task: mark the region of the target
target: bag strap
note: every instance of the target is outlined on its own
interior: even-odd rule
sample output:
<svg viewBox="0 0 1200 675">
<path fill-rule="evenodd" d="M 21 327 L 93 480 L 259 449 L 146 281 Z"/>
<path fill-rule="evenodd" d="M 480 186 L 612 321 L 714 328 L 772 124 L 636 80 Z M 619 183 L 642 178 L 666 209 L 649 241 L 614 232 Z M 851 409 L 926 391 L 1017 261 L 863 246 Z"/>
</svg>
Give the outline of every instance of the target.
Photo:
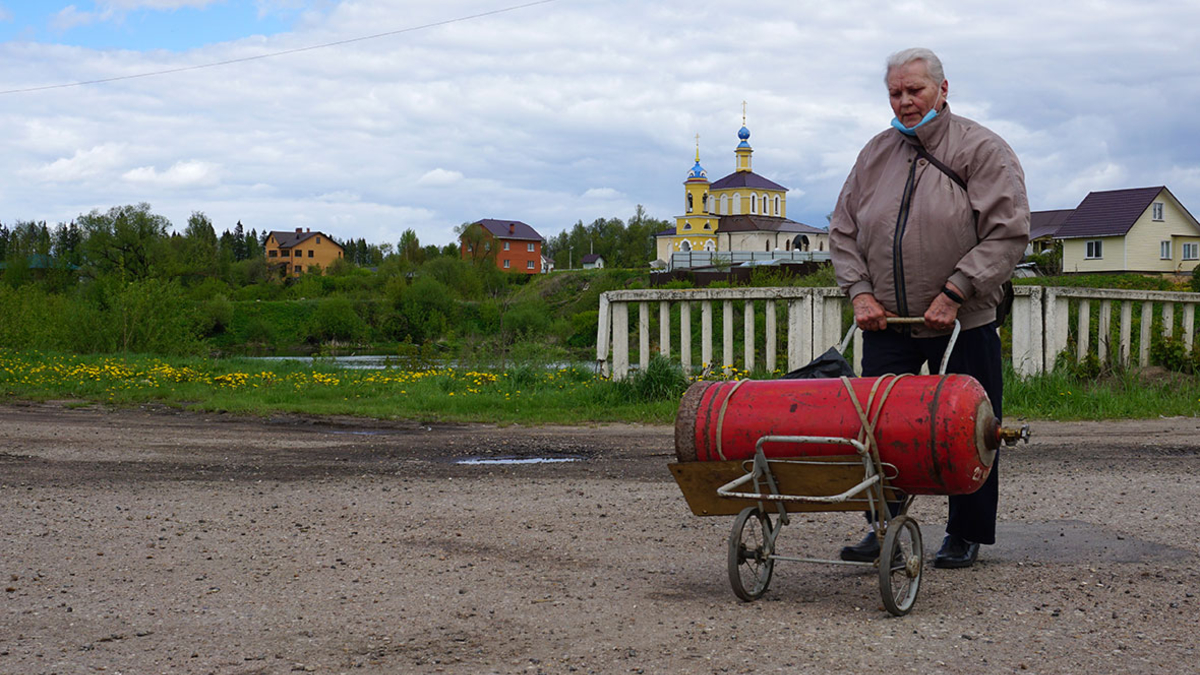
<svg viewBox="0 0 1200 675">
<path fill-rule="evenodd" d="M 918 157 L 924 158 L 950 178 L 965 191 L 967 190 L 967 183 L 963 178 L 947 165 L 936 158 L 925 149 L 923 145 L 916 145 Z"/>
</svg>

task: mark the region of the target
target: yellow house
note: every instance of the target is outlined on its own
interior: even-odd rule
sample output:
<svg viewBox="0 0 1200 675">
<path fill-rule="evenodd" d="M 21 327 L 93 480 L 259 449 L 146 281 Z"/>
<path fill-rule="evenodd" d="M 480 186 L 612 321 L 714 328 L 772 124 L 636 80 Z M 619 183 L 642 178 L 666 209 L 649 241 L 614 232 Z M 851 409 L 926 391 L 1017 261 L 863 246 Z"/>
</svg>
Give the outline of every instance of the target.
<svg viewBox="0 0 1200 675">
<path fill-rule="evenodd" d="M 668 262 L 673 253 L 695 251 L 723 252 L 742 251 L 758 251 L 762 252 L 802 250 L 823 251 L 827 249 L 827 231 L 787 219 L 787 188 L 753 172 L 751 158 L 753 151 L 748 141 L 750 132 L 744 123 L 738 133 L 739 143 L 735 150 L 735 171 L 713 183 L 709 182 L 706 170 L 700 165 L 699 146 L 697 141 L 695 161 L 684 182 L 684 213 L 676 218 L 675 228 L 656 233 L 656 253 L 659 261 Z"/>
<path fill-rule="evenodd" d="M 307 228 L 296 228 L 294 232 L 274 231 L 270 232 L 264 245 L 265 253 L 268 264 L 279 265 L 282 269 L 285 276 L 298 276 L 305 272 L 312 273 L 320 273 L 327 268 L 335 261 L 344 257 L 344 249 L 340 244 L 321 232 L 313 232 Z"/>
<path fill-rule="evenodd" d="M 1080 203 L 1055 232 L 1054 238 L 1063 241 L 1063 273 L 1107 273 L 1124 272 L 1162 274 L 1190 273 L 1200 262 L 1200 224 L 1165 186 L 1092 192 Z"/>
</svg>

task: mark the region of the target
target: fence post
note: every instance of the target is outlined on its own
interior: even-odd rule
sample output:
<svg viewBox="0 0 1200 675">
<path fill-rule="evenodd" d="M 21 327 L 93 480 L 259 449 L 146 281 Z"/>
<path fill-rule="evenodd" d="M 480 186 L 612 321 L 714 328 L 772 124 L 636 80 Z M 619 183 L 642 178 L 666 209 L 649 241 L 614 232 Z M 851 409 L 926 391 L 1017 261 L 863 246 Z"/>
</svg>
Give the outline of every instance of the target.
<svg viewBox="0 0 1200 675">
<path fill-rule="evenodd" d="M 712 342 L 713 338 L 712 321 L 713 310 L 711 301 L 704 300 L 701 307 L 702 314 L 701 318 L 702 360 L 702 368 L 712 369 L 713 365 L 712 354 Z"/>
<path fill-rule="evenodd" d="M 1195 303 L 1185 303 L 1183 313 L 1183 338 L 1186 353 L 1191 353 L 1193 345 L 1194 329 Z"/>
<path fill-rule="evenodd" d="M 764 349 L 765 353 L 765 367 L 768 373 L 774 374 L 777 364 L 777 339 L 776 335 L 777 327 L 776 304 L 775 300 L 769 299 L 765 301 L 765 345 Z"/>
<path fill-rule="evenodd" d="M 671 349 L 670 304 L 668 301 L 660 301 L 659 306 L 659 336 L 660 340 L 659 351 L 662 356 L 669 358 Z"/>
<path fill-rule="evenodd" d="M 1089 351 L 1090 329 L 1090 319 L 1091 301 L 1083 297 L 1080 301 L 1078 316 L 1077 337 L 1077 363 L 1083 363 Z"/>
<path fill-rule="evenodd" d="M 628 319 L 628 302 L 617 302 L 612 305 L 613 343 L 612 349 L 613 355 L 613 361 L 612 380 L 622 380 L 626 378 L 629 370 Z"/>
<path fill-rule="evenodd" d="M 1131 350 L 1131 324 L 1132 302 L 1127 300 L 1121 303 L 1120 326 L 1119 338 L 1120 342 L 1120 363 L 1126 367 L 1130 364 Z"/>
<path fill-rule="evenodd" d="M 1058 356 L 1067 348 L 1069 336 L 1069 298 L 1061 297 L 1053 287 L 1045 289 L 1044 306 L 1046 332 L 1044 336 L 1045 350 L 1043 356 L 1044 372 L 1053 372 Z"/>
<path fill-rule="evenodd" d="M 611 335 L 610 326 L 611 313 L 608 293 L 602 293 L 600 297 L 598 316 L 596 360 L 602 376 L 610 376 L 608 356 Z"/>
<path fill-rule="evenodd" d="M 1153 318 L 1153 309 L 1154 303 L 1149 300 L 1143 300 L 1141 310 L 1141 322 L 1139 334 L 1139 366 L 1143 368 L 1149 366 L 1150 356 L 1151 328 Z"/>
<path fill-rule="evenodd" d="M 723 334 L 722 369 L 726 376 L 730 374 L 734 359 L 733 354 L 733 306 L 731 300 L 724 300 L 722 305 L 723 311 Z"/>
<path fill-rule="evenodd" d="M 639 338 L 639 367 L 643 373 L 649 366 L 649 330 L 650 326 L 649 311 L 649 306 L 646 301 L 638 302 L 639 316 L 638 328 Z"/>
<path fill-rule="evenodd" d="M 755 347 L 756 343 L 755 326 L 755 300 L 749 299 L 744 302 L 743 320 L 744 328 L 743 340 L 744 344 L 744 370 L 748 372 L 753 371 L 755 363 Z"/>
<path fill-rule="evenodd" d="M 691 348 L 691 301 L 685 300 L 680 303 L 680 329 L 681 337 L 680 341 L 681 359 L 681 364 L 685 374 L 690 374 L 692 357 Z"/>
<path fill-rule="evenodd" d="M 1044 352 L 1042 332 L 1041 288 L 1032 288 L 1027 296 L 1023 294 L 1015 297 L 1012 313 L 1012 355 L 1014 371 L 1022 378 L 1035 375 L 1042 371 Z"/>
<path fill-rule="evenodd" d="M 1098 351 L 1098 359 L 1102 364 L 1107 362 L 1109 345 L 1110 347 L 1111 333 L 1112 300 L 1102 300 L 1100 304 L 1100 311 L 1098 323 L 1097 347 Z"/>
</svg>

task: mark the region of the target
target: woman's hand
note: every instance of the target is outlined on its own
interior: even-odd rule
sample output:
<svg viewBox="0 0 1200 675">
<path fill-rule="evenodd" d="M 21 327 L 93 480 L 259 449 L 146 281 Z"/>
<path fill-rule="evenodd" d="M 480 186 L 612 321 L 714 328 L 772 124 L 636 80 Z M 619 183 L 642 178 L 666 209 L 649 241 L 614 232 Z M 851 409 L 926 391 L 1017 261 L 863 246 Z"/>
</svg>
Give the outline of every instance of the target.
<svg viewBox="0 0 1200 675">
<path fill-rule="evenodd" d="M 947 330 L 953 328 L 960 305 L 949 297 L 946 293 L 939 293 L 935 298 L 923 316 L 925 325 L 934 330 Z M 947 283 L 945 287 L 960 297 L 962 292 L 951 283 Z"/>
<path fill-rule="evenodd" d="M 869 293 L 863 293 L 856 296 L 852 299 L 855 322 L 860 329 L 866 331 L 876 331 L 885 329 L 887 324 L 886 317 L 895 315 L 886 311 L 873 295 Z"/>
</svg>

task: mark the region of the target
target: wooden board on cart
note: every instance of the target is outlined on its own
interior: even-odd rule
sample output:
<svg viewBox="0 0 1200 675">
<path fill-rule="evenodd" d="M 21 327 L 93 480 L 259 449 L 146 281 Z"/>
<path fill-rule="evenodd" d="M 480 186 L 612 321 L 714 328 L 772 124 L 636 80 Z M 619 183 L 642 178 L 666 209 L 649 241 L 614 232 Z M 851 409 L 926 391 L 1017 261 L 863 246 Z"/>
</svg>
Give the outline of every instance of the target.
<svg viewBox="0 0 1200 675">
<path fill-rule="evenodd" d="M 852 488 L 864 480 L 865 470 L 858 454 L 825 457 L 787 458 L 771 458 L 768 463 L 781 495 L 826 496 L 839 494 Z M 758 500 L 720 497 L 717 493 L 718 488 L 748 473 L 753 465 L 751 460 L 670 462 L 668 466 L 694 514 L 698 516 L 736 515 L 747 506 L 758 505 Z M 787 512 L 864 511 L 867 507 L 866 495 L 862 494 L 841 503 L 821 503 L 790 501 L 783 501 Z M 741 486 L 735 491 L 749 493 L 755 491 L 752 482 Z M 889 500 L 898 499 L 888 488 L 884 493 Z M 768 512 L 775 510 L 774 503 L 767 503 Z M 764 480 L 763 493 L 769 489 Z"/>
</svg>

